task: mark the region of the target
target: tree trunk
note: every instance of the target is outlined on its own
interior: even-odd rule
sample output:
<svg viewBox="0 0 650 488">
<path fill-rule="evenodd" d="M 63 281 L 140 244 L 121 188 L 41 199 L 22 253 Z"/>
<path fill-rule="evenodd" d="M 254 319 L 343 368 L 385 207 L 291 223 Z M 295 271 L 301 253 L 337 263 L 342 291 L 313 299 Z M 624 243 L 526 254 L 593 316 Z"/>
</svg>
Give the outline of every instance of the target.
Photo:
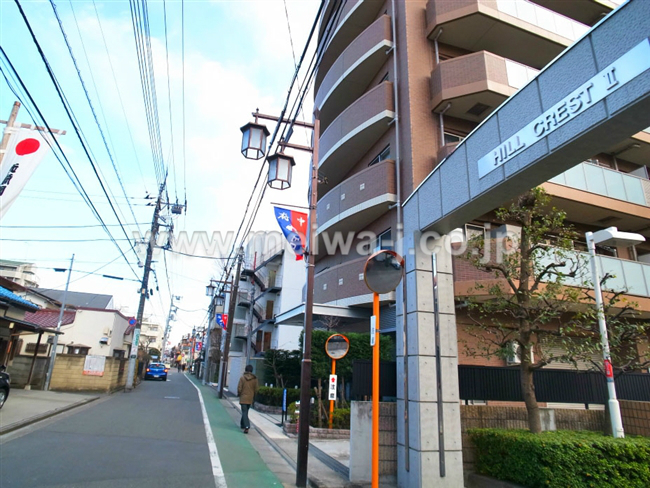
<svg viewBox="0 0 650 488">
<path fill-rule="evenodd" d="M 533 380 L 533 370 L 527 361 L 522 361 L 520 371 L 521 369 L 521 384 L 522 392 L 527 411 L 529 430 L 533 433 L 541 433 L 541 424 L 539 408 L 536 398 Z"/>
</svg>

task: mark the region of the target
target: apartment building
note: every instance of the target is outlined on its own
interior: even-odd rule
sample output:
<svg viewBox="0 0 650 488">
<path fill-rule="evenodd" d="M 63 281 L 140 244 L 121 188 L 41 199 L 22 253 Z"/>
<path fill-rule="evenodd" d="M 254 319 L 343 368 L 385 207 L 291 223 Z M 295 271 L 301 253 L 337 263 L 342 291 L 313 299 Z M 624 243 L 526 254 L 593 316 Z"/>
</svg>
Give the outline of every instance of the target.
<svg viewBox="0 0 650 488">
<path fill-rule="evenodd" d="M 294 350 L 300 347 L 299 340 L 302 330 L 302 323 L 281 323 L 276 319 L 286 312 L 301 307 L 306 274 L 304 260 L 297 260 L 283 236 L 278 232 L 261 232 L 251 238 L 245 250 L 236 302 L 229 358 L 229 379 L 226 384 L 237 381 L 245 368 L 248 348 L 248 358 L 263 358 L 264 352 L 270 349 Z"/>
<path fill-rule="evenodd" d="M 0 262 L 0 276 L 20 285 L 26 287 L 33 288 L 38 287 L 39 280 L 35 272 L 36 268 L 35 264 L 31 263 L 1 259 Z"/>
<path fill-rule="evenodd" d="M 328 1 L 320 29 L 320 39 L 327 39 L 315 80 L 314 102 L 320 116 L 318 227 L 319 253 L 317 258 L 314 303 L 358 310 L 370 308 L 373 299 L 362 278 L 369 235 L 374 238 L 370 249 L 391 248 L 403 223 L 400 206 L 432 170 L 449 156 L 472 130 L 592 26 L 622 2 L 585 0 L 575 2 L 474 0 L 389 1 Z M 622 231 L 641 233 L 650 239 L 650 129 L 626 139 L 557 176 L 542 185 L 552 197 L 552 204 L 566 211 L 568 221 L 582 234 L 615 225 Z M 650 307 L 650 247 L 647 243 L 631 248 L 598 248 L 604 273 L 617 275 L 612 285 L 627 288 L 642 307 Z M 393 331 L 395 294 L 381 295 L 382 330 Z M 465 236 L 491 228 L 492 208 L 485 208 L 485 215 L 467 223 L 460 233 Z M 454 257 L 455 280 L 458 288 L 486 276 L 472 273 Z M 344 237 L 351 231 L 357 236 L 349 249 L 328 247 L 337 232 Z M 474 363 L 459 350 L 459 362 Z M 506 360 L 494 359 L 488 364 L 505 366 Z M 587 250 L 584 242 L 575 242 L 576 249 Z"/>
</svg>

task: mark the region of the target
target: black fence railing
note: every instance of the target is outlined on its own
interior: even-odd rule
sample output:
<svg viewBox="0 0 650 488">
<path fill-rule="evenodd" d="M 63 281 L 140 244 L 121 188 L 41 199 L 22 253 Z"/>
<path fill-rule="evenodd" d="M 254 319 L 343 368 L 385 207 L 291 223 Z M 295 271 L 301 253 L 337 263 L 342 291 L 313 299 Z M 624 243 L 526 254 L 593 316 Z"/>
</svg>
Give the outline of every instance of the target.
<svg viewBox="0 0 650 488">
<path fill-rule="evenodd" d="M 541 369 L 534 372 L 535 395 L 539 402 L 606 404 L 608 397 L 605 376 L 597 372 L 549 369 Z M 458 367 L 460 400 L 508 401 L 523 401 L 521 389 L 519 367 L 462 366 Z M 616 390 L 618 399 L 641 401 L 650 401 L 650 374 L 640 373 L 627 373 L 616 377 Z M 359 360 L 353 362 L 353 376 L 351 396 L 354 401 L 370 398 L 372 389 L 372 362 Z M 382 362 L 380 370 L 380 397 L 396 397 L 396 362 Z"/>
<path fill-rule="evenodd" d="M 351 390 L 351 399 L 360 401 L 365 400 L 369 400 L 372 394 L 372 360 L 353 360 L 353 378 Z M 397 392 L 396 387 L 397 383 L 396 368 L 396 363 L 389 361 L 380 361 L 380 398 L 393 398 L 397 396 Z"/>
</svg>

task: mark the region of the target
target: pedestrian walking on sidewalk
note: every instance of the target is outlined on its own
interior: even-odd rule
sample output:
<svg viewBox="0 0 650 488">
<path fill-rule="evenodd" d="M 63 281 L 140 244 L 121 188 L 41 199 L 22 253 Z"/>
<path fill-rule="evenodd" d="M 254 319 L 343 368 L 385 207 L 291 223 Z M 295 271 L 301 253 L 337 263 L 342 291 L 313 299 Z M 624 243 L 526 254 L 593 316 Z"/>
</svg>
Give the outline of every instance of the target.
<svg viewBox="0 0 650 488">
<path fill-rule="evenodd" d="M 254 368 L 250 364 L 245 367 L 245 372 L 242 376 L 239 381 L 237 390 L 242 414 L 240 424 L 240 428 L 247 434 L 250 427 L 248 412 L 254 401 L 254 398 L 259 388 L 256 376 L 252 372 Z"/>
</svg>

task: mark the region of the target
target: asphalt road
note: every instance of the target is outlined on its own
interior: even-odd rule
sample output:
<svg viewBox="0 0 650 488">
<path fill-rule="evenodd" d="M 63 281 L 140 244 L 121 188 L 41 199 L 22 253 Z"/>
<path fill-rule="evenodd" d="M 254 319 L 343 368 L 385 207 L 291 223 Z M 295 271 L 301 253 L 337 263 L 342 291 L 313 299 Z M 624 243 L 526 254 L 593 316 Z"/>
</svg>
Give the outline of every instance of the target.
<svg viewBox="0 0 650 488">
<path fill-rule="evenodd" d="M 195 486 L 208 487 L 215 486 L 198 393 L 194 386 L 180 374 L 171 371 L 168 381 L 146 381 L 129 393 L 117 393 L 99 401 L 46 422 L 0 445 L 0 484 L 3 488 L 56 487 L 103 488 L 113 487 L 167 488 Z"/>
</svg>

